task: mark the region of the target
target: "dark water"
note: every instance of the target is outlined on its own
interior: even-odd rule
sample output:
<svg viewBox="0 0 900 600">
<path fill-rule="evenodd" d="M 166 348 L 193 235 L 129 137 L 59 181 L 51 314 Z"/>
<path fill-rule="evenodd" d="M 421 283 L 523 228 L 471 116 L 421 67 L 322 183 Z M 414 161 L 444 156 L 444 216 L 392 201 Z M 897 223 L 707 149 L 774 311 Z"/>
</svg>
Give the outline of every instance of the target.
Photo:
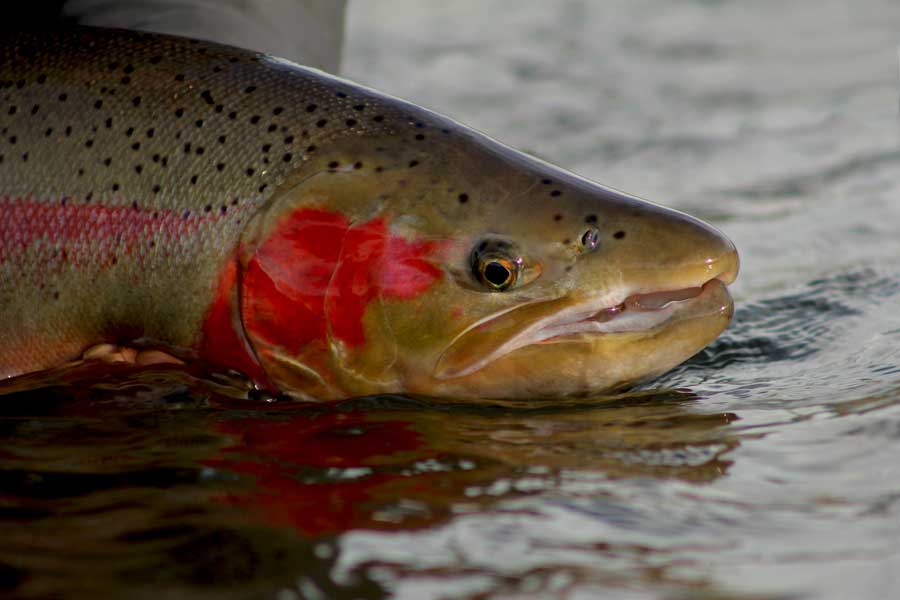
<svg viewBox="0 0 900 600">
<path fill-rule="evenodd" d="M 280 598 L 890 598 L 900 594 L 900 142 L 896 109 L 900 7 L 893 0 L 761 2 L 662 0 L 419 3 L 413 0 L 356 4 L 350 17 L 347 75 L 451 114 L 508 141 L 601 181 L 708 218 L 733 238 L 744 258 L 734 322 L 723 337 L 686 364 L 636 392 L 615 398 L 519 404 L 438 404 L 414 398 L 374 398 L 317 406 L 243 400 L 239 384 L 196 371 L 90 368 L 51 375 L 0 401 L 0 596 Z"/>
</svg>

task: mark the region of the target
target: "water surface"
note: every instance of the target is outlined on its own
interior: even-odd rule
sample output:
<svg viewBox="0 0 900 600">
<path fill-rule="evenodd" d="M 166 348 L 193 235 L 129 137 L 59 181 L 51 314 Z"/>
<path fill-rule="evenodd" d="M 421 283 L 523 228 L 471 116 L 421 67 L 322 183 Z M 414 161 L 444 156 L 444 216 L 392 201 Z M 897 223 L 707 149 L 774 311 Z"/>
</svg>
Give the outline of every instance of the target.
<svg viewBox="0 0 900 600">
<path fill-rule="evenodd" d="M 387 397 L 311 406 L 240 399 L 239 387 L 208 374 L 178 370 L 83 369 L 54 375 L 0 402 L 0 589 L 26 598 L 56 596 L 350 598 L 888 598 L 900 593 L 900 143 L 898 139 L 897 50 L 900 7 L 891 0 L 759 0 L 463 1 L 443 4 L 396 0 L 352 6 L 345 75 L 451 115 L 510 143 L 594 179 L 705 218 L 732 236 L 743 258 L 734 323 L 718 341 L 681 367 L 636 392 L 613 398 L 519 404 L 438 404 L 417 398 Z"/>
</svg>

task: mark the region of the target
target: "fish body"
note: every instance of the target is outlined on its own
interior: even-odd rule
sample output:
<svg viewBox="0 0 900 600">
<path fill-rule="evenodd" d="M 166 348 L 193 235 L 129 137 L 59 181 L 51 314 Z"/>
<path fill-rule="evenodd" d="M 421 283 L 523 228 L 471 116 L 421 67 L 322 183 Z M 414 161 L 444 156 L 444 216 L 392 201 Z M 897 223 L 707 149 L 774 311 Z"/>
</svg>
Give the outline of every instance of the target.
<svg viewBox="0 0 900 600">
<path fill-rule="evenodd" d="M 544 397 L 618 389 L 668 370 L 705 346 L 725 328 L 733 309 L 725 286 L 737 276 L 738 256 L 728 238 L 693 218 L 588 181 L 516 151 L 433 112 L 334 77 L 258 53 L 177 37 L 115 30 L 79 29 L 65 32 L 4 34 L 0 43 L 0 377 L 7 378 L 60 365 L 105 342 L 151 346 L 241 372 L 268 389 L 321 399 L 393 391 L 460 397 Z"/>
</svg>

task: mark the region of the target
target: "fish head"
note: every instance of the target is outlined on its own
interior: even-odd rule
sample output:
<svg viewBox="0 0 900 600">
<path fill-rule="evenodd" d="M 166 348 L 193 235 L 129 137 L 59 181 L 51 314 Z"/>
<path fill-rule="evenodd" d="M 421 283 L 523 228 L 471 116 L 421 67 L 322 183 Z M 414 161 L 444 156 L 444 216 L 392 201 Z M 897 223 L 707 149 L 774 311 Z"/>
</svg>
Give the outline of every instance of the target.
<svg viewBox="0 0 900 600">
<path fill-rule="evenodd" d="M 364 132 L 333 142 L 280 188 L 245 236 L 242 253 L 242 318 L 245 332 L 264 369 L 279 388 L 324 397 L 400 392 L 459 398 L 535 398 L 599 393 L 624 388 L 669 370 L 706 346 L 726 328 L 734 308 L 726 287 L 738 274 L 738 256 L 732 243 L 713 227 L 686 215 L 597 184 L 513 150 L 456 123 L 430 113 L 407 114 L 389 132 Z"/>
</svg>

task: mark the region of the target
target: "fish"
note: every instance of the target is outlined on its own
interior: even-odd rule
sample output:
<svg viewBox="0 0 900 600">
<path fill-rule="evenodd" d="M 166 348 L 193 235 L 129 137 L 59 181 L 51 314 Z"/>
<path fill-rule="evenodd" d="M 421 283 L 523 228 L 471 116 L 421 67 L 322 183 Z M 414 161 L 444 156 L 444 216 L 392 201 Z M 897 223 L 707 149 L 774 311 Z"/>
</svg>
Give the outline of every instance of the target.
<svg viewBox="0 0 900 600">
<path fill-rule="evenodd" d="M 166 357 L 243 375 L 264 391 L 317 401 L 376 394 L 410 394 L 441 398 L 552 398 L 592 395 L 625 389 L 666 372 L 707 346 L 725 329 L 735 310 L 727 286 L 736 279 L 740 263 L 734 244 L 717 229 L 688 215 L 601 185 L 513 149 L 437 113 L 331 75 L 264 54 L 186 38 L 112 29 L 77 28 L 63 31 L 4 33 L 0 39 L 0 380 L 41 371 L 117 349 Z"/>
</svg>

